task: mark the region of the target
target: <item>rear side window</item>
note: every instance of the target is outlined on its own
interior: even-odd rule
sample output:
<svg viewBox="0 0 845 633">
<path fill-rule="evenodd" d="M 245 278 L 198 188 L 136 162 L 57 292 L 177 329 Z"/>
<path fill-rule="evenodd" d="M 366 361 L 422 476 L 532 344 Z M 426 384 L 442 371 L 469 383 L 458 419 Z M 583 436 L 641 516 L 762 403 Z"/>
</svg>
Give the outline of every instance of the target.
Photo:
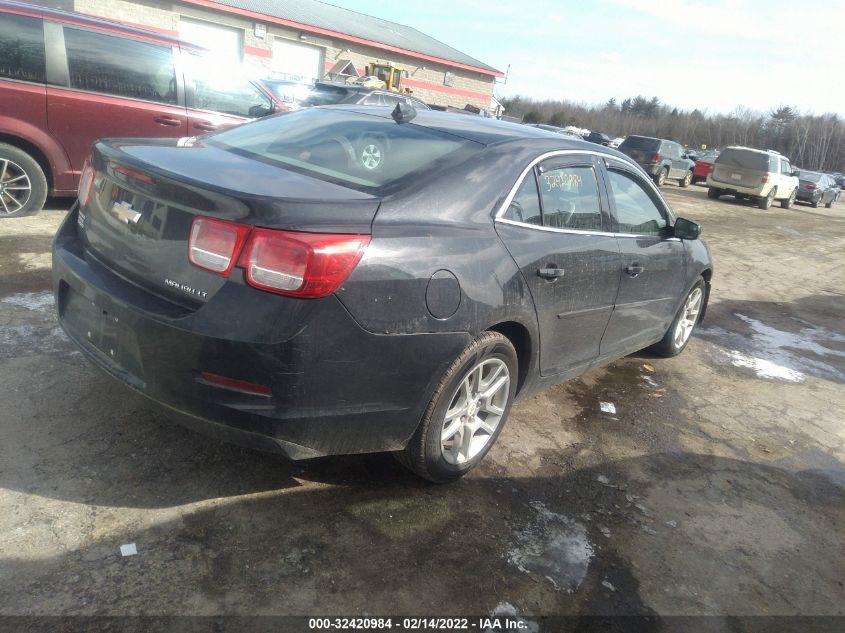
<svg viewBox="0 0 845 633">
<path fill-rule="evenodd" d="M 536 179 L 532 170 L 524 179 L 503 217 L 506 219 L 529 224 L 538 225 L 542 225 L 542 218 Z"/>
<path fill-rule="evenodd" d="M 168 104 L 177 104 L 176 78 L 171 48 L 124 38 L 66 27 L 64 31 L 71 88 Z"/>
<path fill-rule="evenodd" d="M 632 176 L 624 172 L 613 170 L 608 170 L 609 180 L 615 204 L 619 232 L 646 235 L 659 235 L 667 225 L 667 219 L 641 184 Z"/>
<path fill-rule="evenodd" d="M 0 77 L 35 82 L 45 82 L 45 52 L 42 20 L 23 16 L 0 13 Z"/>
<path fill-rule="evenodd" d="M 543 213 L 543 225 L 548 227 L 580 230 L 602 230 L 602 220 L 596 176 L 591 166 L 566 166 L 542 171 L 540 175 L 540 191 Z"/>
<path fill-rule="evenodd" d="M 770 156 L 764 153 L 738 149 L 727 148 L 721 152 L 715 162 L 720 165 L 737 168 L 747 169 L 764 172 L 771 171 L 777 171 L 777 169 L 770 169 Z"/>
<path fill-rule="evenodd" d="M 428 178 L 439 171 L 468 161 L 484 148 L 481 144 L 410 123 L 397 124 L 392 118 L 358 113 L 353 111 L 309 108 L 261 120 L 211 135 L 206 142 L 244 156 L 363 191 L 382 194 L 395 185 L 409 186 L 416 179 Z"/>
</svg>

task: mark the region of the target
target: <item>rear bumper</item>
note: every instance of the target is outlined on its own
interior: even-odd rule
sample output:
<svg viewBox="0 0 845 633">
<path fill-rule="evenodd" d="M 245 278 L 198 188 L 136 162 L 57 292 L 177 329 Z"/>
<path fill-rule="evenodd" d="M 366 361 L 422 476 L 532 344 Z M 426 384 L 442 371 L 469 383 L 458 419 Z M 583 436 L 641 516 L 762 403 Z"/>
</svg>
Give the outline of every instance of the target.
<svg viewBox="0 0 845 633">
<path fill-rule="evenodd" d="M 712 175 L 708 175 L 706 179 L 707 186 L 712 188 L 719 189 L 726 195 L 732 195 L 738 193 L 753 197 L 764 197 L 769 194 L 772 186 L 771 184 L 762 185 L 753 187 L 748 187 L 734 184 L 736 183 L 723 182 L 713 179 Z"/>
<path fill-rule="evenodd" d="M 361 328 L 334 296 L 308 302 L 264 293 L 232 279 L 201 308 L 189 311 L 119 277 L 84 250 L 76 232 L 77 211 L 74 206 L 59 231 L 53 247 L 53 282 L 59 321 L 66 333 L 95 365 L 159 405 L 175 421 L 221 439 L 299 459 L 334 454 L 388 451 L 402 448 L 414 432 L 440 376 L 471 339 L 467 333 L 376 335 Z M 268 396 L 221 387 L 204 380 L 204 372 L 270 387 Z"/>
<path fill-rule="evenodd" d="M 797 200 L 808 202 L 816 202 L 820 201 L 822 197 L 821 193 L 817 191 L 813 192 L 808 191 L 799 189 L 797 196 Z"/>
</svg>

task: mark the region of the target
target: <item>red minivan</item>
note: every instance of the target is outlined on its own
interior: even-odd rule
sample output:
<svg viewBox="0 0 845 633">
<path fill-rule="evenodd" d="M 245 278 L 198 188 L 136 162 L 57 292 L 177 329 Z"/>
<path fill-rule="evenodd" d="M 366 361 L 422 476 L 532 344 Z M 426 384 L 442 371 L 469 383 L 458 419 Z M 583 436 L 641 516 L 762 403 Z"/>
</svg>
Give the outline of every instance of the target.
<svg viewBox="0 0 845 633">
<path fill-rule="evenodd" d="M 80 174 L 94 140 L 105 137 L 174 137 L 193 136 L 235 125 L 285 108 L 257 84 L 235 73 L 221 73 L 218 65 L 204 61 L 201 49 L 166 35 L 92 17 L 5 0 L 0 0 L 0 217 L 18 216 L 40 210 L 47 196 L 75 196 Z"/>
</svg>

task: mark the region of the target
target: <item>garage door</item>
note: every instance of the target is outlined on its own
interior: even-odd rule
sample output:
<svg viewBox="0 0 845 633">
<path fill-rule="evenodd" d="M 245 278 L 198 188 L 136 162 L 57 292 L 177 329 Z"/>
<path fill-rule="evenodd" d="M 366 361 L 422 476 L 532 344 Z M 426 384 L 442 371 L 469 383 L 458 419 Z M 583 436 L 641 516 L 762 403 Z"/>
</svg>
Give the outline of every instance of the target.
<svg viewBox="0 0 845 633">
<path fill-rule="evenodd" d="M 242 60 L 241 31 L 237 29 L 184 18 L 180 18 L 179 29 L 180 38 L 203 47 L 216 57 L 229 60 L 238 63 Z"/>
<path fill-rule="evenodd" d="M 273 58 L 272 67 L 276 77 L 298 81 L 317 81 L 322 75 L 320 66 L 322 58 L 322 49 L 320 48 L 280 39 L 275 39 L 273 46 Z"/>
</svg>

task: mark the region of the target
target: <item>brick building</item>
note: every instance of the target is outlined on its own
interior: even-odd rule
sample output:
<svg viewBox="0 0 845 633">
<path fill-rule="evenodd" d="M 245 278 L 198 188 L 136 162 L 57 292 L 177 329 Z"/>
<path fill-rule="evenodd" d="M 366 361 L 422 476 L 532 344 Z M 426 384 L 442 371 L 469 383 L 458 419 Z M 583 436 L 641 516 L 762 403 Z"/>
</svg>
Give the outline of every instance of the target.
<svg viewBox="0 0 845 633">
<path fill-rule="evenodd" d="M 332 79 L 341 81 L 365 74 L 365 65 L 374 62 L 390 62 L 406 70 L 409 74 L 401 80 L 419 98 L 433 104 L 461 107 L 467 104 L 490 110 L 495 80 L 501 72 L 411 27 L 312 0 L 37 0 L 43 4 L 107 18 L 167 33 L 200 44 L 217 54 L 252 67 L 255 72 L 278 78 L 308 81 Z"/>
</svg>

